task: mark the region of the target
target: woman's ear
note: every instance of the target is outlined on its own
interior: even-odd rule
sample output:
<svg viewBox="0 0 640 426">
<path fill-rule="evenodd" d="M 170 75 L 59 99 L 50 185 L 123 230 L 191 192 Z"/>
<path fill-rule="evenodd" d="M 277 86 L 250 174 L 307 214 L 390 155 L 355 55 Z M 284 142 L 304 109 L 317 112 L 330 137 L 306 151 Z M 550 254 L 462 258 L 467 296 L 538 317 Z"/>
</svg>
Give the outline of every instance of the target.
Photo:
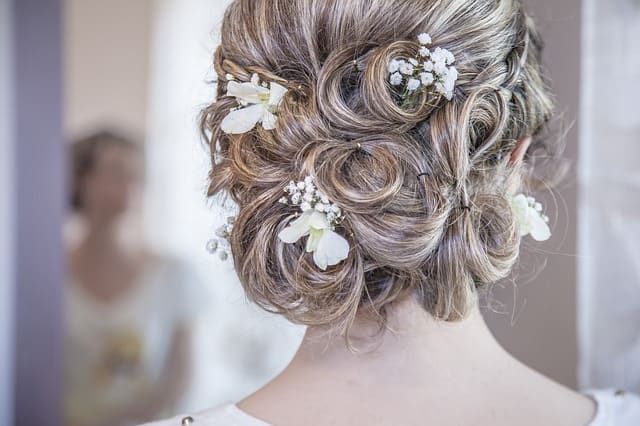
<svg viewBox="0 0 640 426">
<path fill-rule="evenodd" d="M 527 136 L 519 140 L 516 146 L 512 152 L 510 159 L 509 164 L 514 165 L 518 163 L 523 159 L 526 152 L 530 145 L 532 140 L 531 136 Z"/>
</svg>

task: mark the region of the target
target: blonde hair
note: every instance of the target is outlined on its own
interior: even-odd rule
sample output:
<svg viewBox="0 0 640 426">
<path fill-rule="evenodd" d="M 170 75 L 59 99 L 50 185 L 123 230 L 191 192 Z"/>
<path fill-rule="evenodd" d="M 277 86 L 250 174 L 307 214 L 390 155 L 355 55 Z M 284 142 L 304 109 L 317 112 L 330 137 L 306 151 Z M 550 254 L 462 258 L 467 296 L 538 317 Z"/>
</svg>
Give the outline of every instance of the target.
<svg viewBox="0 0 640 426">
<path fill-rule="evenodd" d="M 215 68 L 219 77 L 218 100 L 203 111 L 201 124 L 213 154 L 208 195 L 227 194 L 240 206 L 231 239 L 234 264 L 248 298 L 265 309 L 283 315 L 293 322 L 311 325 L 327 325 L 346 332 L 358 314 L 373 318 L 383 326 L 390 304 L 413 294 L 430 314 L 441 320 L 456 321 L 467 315 L 474 292 L 507 276 L 519 254 L 519 238 L 509 204 L 510 197 L 521 188 L 532 169 L 509 164 L 509 155 L 521 138 L 538 135 L 552 115 L 552 101 L 540 67 L 541 41 L 532 21 L 519 0 L 236 0 L 227 8 L 221 29 L 222 41 L 215 54 Z M 316 267 L 302 242 L 284 245 L 276 236 L 286 225 L 291 209 L 277 202 L 289 180 L 313 174 L 318 187 L 343 209 L 346 218 L 337 230 L 351 242 L 349 258 L 323 272 Z M 399 106 L 388 81 L 387 65 L 392 58 L 416 56 L 418 33 L 429 32 L 435 44 L 455 53 L 459 77 L 452 101 L 425 99 L 406 109 Z M 247 82 L 255 71 L 262 80 L 283 83 L 289 90 L 278 113 L 277 129 L 269 131 L 258 126 L 246 134 L 230 135 L 220 131 L 220 122 L 237 102 L 226 94 L 225 74 Z M 535 136 L 531 153 L 545 149 L 546 140 Z"/>
</svg>

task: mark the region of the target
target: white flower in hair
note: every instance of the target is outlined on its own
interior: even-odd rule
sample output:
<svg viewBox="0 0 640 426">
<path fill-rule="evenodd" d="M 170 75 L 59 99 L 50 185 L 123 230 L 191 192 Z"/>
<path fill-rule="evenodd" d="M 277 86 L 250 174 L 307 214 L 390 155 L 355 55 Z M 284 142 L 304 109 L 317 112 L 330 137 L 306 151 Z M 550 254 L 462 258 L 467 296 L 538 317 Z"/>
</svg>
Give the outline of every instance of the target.
<svg viewBox="0 0 640 426">
<path fill-rule="evenodd" d="M 455 58 L 451 52 L 446 49 L 440 47 L 436 47 L 434 51 L 431 54 L 431 59 L 436 63 L 441 63 L 445 65 L 450 65 L 455 62 Z"/>
<path fill-rule="evenodd" d="M 407 89 L 412 92 L 416 90 L 420 87 L 421 83 L 421 81 L 417 79 L 413 78 L 410 78 L 407 84 Z"/>
<path fill-rule="evenodd" d="M 412 75 L 414 72 L 414 65 L 408 62 L 402 61 L 400 61 L 399 69 L 400 73 L 407 75 Z"/>
<path fill-rule="evenodd" d="M 389 74 L 390 73 L 394 73 L 398 71 L 401 64 L 401 61 L 397 60 L 393 59 L 395 60 L 390 61 L 388 67 Z"/>
<path fill-rule="evenodd" d="M 418 39 L 421 45 L 428 45 L 432 43 L 432 40 L 429 34 L 425 33 L 422 33 L 418 35 Z"/>
<path fill-rule="evenodd" d="M 434 75 L 430 72 L 423 72 L 420 74 L 421 82 L 424 86 L 428 86 L 432 84 L 434 81 Z"/>
<path fill-rule="evenodd" d="M 239 83 L 234 80 L 229 80 L 227 84 L 227 95 L 236 98 L 240 107 L 233 108 L 230 112 L 223 120 L 221 124 L 222 131 L 229 134 L 239 134 L 248 132 L 258 123 L 262 123 L 263 128 L 267 130 L 274 130 L 277 119 L 276 114 L 282 100 L 287 91 L 285 87 L 275 82 L 270 82 L 268 86 L 265 82 L 260 82 L 258 75 L 254 73 L 250 82 Z"/>
<path fill-rule="evenodd" d="M 234 216 L 228 216 L 226 223 L 217 228 L 215 232 L 216 237 L 211 239 L 207 242 L 206 249 L 212 254 L 217 252 L 221 260 L 227 260 L 231 253 L 231 246 L 229 240 L 236 217 Z"/>
<path fill-rule="evenodd" d="M 434 72 L 438 75 L 442 76 L 446 75 L 448 70 L 445 62 L 443 61 L 436 61 L 434 64 Z"/>
<path fill-rule="evenodd" d="M 455 67 L 451 67 L 442 74 L 440 80 L 436 82 L 435 86 L 437 91 L 443 94 L 446 98 L 450 100 L 453 96 L 453 92 L 458 75 L 457 71 Z"/>
<path fill-rule="evenodd" d="M 341 210 L 337 205 L 331 203 L 326 196 L 314 186 L 312 176 L 307 176 L 304 181 L 290 182 L 284 191 L 289 195 L 280 199 L 280 203 L 298 206 L 303 213 L 278 234 L 278 238 L 286 243 L 295 243 L 301 238 L 307 236 L 306 251 L 313 252 L 313 260 L 320 269 L 325 270 L 328 266 L 337 264 L 348 257 L 349 249 L 349 242 L 335 231 L 335 227 L 343 218 Z"/>
<path fill-rule="evenodd" d="M 402 74 L 407 75 L 405 90 L 402 94 L 405 98 L 409 95 L 418 92 L 424 92 L 431 89 L 451 100 L 453 96 L 458 74 L 457 69 L 452 65 L 455 61 L 455 56 L 448 50 L 440 47 L 430 50 L 427 46 L 433 42 L 428 33 L 422 33 L 417 37 L 421 46 L 415 58 L 401 59 L 393 58 L 388 65 L 390 83 L 394 86 L 400 86 L 404 81 Z"/>
<path fill-rule="evenodd" d="M 523 194 L 518 194 L 512 198 L 511 205 L 521 237 L 530 234 L 533 239 L 537 241 L 545 241 L 549 239 L 552 234 L 548 225 L 549 218 L 542 213 L 543 206 L 532 197 L 528 197 Z"/>
<path fill-rule="evenodd" d="M 390 77 L 390 81 L 392 85 L 399 85 L 403 82 L 403 78 L 401 74 L 398 72 L 394 72 Z"/>
</svg>

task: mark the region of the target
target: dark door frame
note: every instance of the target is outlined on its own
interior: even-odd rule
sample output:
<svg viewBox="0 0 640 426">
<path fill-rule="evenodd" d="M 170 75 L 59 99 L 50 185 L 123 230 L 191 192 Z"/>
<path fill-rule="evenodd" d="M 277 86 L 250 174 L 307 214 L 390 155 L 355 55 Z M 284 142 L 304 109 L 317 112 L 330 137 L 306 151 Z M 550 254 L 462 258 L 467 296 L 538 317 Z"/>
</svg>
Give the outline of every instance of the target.
<svg viewBox="0 0 640 426">
<path fill-rule="evenodd" d="M 11 215 L 13 219 L 12 254 L 14 261 L 12 287 L 14 319 L 13 356 L 13 424 L 22 426 L 61 425 L 62 397 L 62 352 L 63 346 L 62 295 L 64 275 L 64 259 L 61 234 L 65 205 L 65 149 L 62 126 L 62 0 L 10 0 L 12 26 L 11 47 L 12 68 L 10 80 L 13 91 L 11 106 L 13 128 L 11 134 L 9 150 L 13 156 L 13 198 Z"/>
</svg>

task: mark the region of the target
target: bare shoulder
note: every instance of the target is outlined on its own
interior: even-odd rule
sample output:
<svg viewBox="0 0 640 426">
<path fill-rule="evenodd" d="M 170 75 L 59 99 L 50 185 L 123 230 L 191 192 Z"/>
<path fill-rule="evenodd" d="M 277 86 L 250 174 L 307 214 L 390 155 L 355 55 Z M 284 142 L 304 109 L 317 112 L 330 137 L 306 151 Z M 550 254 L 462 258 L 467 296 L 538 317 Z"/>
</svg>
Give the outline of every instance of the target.
<svg viewBox="0 0 640 426">
<path fill-rule="evenodd" d="M 460 395 L 460 399 L 440 398 L 440 394 L 450 394 L 454 392 L 433 392 L 429 385 L 421 389 L 411 389 L 407 386 L 402 386 L 390 393 L 372 388 L 367 390 L 369 397 L 365 400 L 356 397 L 352 398 L 338 386 L 332 387 L 336 392 L 326 393 L 310 385 L 303 386 L 286 380 L 275 380 L 239 402 L 238 407 L 244 411 L 271 421 L 275 424 L 299 424 L 296 419 L 312 417 L 320 424 L 354 424 L 354 418 L 369 425 L 388 424 L 391 418 L 398 424 L 421 424 L 424 420 L 424 407 L 439 407 L 429 415 L 432 422 L 439 425 L 460 424 L 483 424 L 506 425 L 518 424 L 522 426 L 545 424 L 557 424 L 581 426 L 587 425 L 600 426 L 592 423 L 596 415 L 596 403 L 592 398 L 560 384 L 528 368 L 505 380 L 497 379 L 481 391 L 470 386 Z M 305 388 L 306 398 L 299 393 L 300 388 Z M 460 400 L 464 400 L 464 410 L 460 409 Z M 338 400 L 334 395 L 342 395 Z"/>
<path fill-rule="evenodd" d="M 545 408 L 545 412 L 549 415 L 549 420 L 554 419 L 561 420 L 562 424 L 589 425 L 596 416 L 597 409 L 597 405 L 593 398 L 579 392 L 555 381 L 534 370 L 530 370 L 533 374 L 531 380 L 522 380 L 521 384 L 525 384 L 528 388 L 525 398 L 537 401 L 530 404 L 535 408 Z"/>
</svg>

